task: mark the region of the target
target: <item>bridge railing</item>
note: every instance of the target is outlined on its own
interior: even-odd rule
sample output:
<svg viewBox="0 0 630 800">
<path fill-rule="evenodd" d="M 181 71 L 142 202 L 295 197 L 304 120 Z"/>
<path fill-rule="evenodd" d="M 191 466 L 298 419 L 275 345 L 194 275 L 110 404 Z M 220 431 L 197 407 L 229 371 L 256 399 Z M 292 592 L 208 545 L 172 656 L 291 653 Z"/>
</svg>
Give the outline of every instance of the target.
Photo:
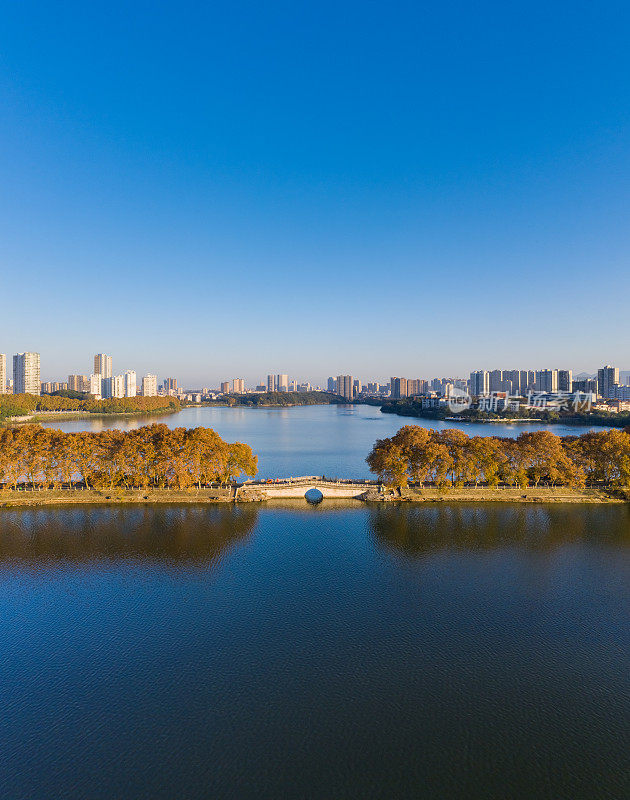
<svg viewBox="0 0 630 800">
<path fill-rule="evenodd" d="M 297 476 L 295 477 L 276 479 L 255 479 L 244 481 L 241 485 L 245 487 L 264 487 L 271 488 L 275 486 L 297 486 L 318 483 L 333 486 L 380 486 L 379 480 L 365 479 L 354 479 L 332 478 L 321 476 Z"/>
</svg>

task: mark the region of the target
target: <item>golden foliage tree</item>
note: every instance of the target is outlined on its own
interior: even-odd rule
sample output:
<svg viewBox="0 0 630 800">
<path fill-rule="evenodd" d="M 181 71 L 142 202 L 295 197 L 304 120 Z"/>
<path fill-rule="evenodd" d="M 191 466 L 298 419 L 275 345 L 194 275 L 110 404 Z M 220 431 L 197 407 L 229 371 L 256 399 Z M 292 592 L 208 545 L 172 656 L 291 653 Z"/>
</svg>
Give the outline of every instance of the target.
<svg viewBox="0 0 630 800">
<path fill-rule="evenodd" d="M 463 431 L 448 429 L 440 431 L 409 425 L 403 427 L 391 438 L 377 440 L 366 460 L 371 470 L 386 486 L 403 487 L 409 483 L 458 486 L 483 484 L 494 488 L 501 483 L 514 486 L 562 485 L 576 487 L 601 483 L 609 486 L 630 487 L 630 436 L 628 432 L 616 429 L 586 434 L 582 436 L 561 438 L 548 431 L 523 432 L 516 439 L 491 437 L 468 437 Z"/>
<path fill-rule="evenodd" d="M 207 428 L 177 428 L 172 430 L 162 424 L 155 424 L 126 432 L 111 430 L 95 433 L 66 433 L 33 425 L 0 429 L 0 482 L 5 489 L 16 488 L 20 482 L 36 488 L 57 488 L 62 485 L 82 484 L 87 488 L 104 489 L 118 487 L 130 488 L 165 487 L 182 489 L 232 481 L 243 475 L 254 477 L 257 471 L 257 458 L 246 443 L 225 443 L 216 432 Z"/>
</svg>

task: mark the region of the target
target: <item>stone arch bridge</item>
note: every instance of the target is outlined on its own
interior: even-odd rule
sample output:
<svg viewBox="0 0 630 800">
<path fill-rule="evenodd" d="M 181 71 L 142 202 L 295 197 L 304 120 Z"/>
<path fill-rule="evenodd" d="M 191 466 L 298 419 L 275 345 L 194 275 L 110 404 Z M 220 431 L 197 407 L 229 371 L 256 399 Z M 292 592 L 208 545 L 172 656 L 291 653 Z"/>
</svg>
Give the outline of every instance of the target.
<svg viewBox="0 0 630 800">
<path fill-rule="evenodd" d="M 365 499 L 369 493 L 379 492 L 379 481 L 363 480 L 344 480 L 319 476 L 301 476 L 292 478 L 269 480 L 258 480 L 246 481 L 237 488 L 235 500 L 266 500 L 278 498 L 304 498 L 307 492 L 314 489 L 319 491 L 324 498 L 334 498 Z"/>
</svg>

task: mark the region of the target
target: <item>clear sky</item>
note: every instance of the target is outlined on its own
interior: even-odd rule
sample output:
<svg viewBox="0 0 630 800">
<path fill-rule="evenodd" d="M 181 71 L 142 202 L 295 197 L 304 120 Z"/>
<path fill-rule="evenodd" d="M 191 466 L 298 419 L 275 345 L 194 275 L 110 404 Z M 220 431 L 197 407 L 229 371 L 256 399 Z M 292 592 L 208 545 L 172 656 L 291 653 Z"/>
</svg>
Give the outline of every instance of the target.
<svg viewBox="0 0 630 800">
<path fill-rule="evenodd" d="M 570 368 L 590 371 L 607 362 L 629 369 L 630 254 L 630 5 L 626 2 L 308 2 L 97 2 L 0 2 L 0 352 L 41 351 L 43 379 L 90 371 L 93 352 L 111 352 L 115 368 L 178 376 L 185 384 L 210 385 L 239 375 L 254 383 L 269 371 L 318 380 L 343 371 L 366 378 L 463 374 L 478 368 Z"/>
</svg>

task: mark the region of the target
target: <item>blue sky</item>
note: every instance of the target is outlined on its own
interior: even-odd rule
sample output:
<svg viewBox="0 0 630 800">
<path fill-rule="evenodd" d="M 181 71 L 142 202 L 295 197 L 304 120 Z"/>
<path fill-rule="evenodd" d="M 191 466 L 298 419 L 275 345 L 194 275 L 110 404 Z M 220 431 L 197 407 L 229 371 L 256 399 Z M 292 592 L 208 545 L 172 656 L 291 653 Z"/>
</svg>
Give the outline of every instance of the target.
<svg viewBox="0 0 630 800">
<path fill-rule="evenodd" d="M 2 300 L 0 352 L 39 350 L 45 379 L 89 371 L 93 352 L 111 352 L 116 368 L 178 375 L 185 384 L 208 385 L 239 375 L 253 382 L 270 371 L 318 380 L 343 371 L 362 376 L 464 374 L 475 368 L 596 368 L 607 361 L 629 369 L 630 209 L 629 5 L 622 3 L 229 2 L 41 3 L 0 1 L 0 261 Z"/>
</svg>

